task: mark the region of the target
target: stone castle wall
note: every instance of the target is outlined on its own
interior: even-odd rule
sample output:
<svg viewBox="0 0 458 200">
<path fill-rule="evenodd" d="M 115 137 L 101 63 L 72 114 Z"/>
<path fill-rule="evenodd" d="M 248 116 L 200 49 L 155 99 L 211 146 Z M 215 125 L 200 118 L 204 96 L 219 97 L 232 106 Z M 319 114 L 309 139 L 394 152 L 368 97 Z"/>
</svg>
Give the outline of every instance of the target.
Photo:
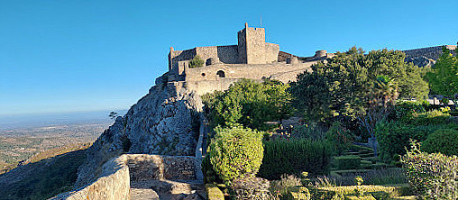
<svg viewBox="0 0 458 200">
<path fill-rule="evenodd" d="M 246 27 L 246 52 L 247 60 L 246 64 L 264 64 L 266 63 L 266 59 L 265 30 L 264 28 L 258 28 Z"/>
<path fill-rule="evenodd" d="M 184 81 L 184 87 L 189 90 L 194 91 L 200 95 L 217 90 L 225 90 L 233 83 L 243 78 L 257 80 L 261 81 L 264 78 L 272 78 L 286 83 L 290 81 L 295 81 L 298 74 L 310 69 L 311 65 L 317 62 L 308 62 L 306 63 L 287 64 L 285 63 L 257 64 L 248 65 L 250 64 L 237 64 L 227 65 L 223 64 L 213 65 L 197 68 L 185 68 L 186 75 Z"/>
<path fill-rule="evenodd" d="M 445 45 L 443 46 L 439 46 L 424 48 L 408 50 L 402 51 L 406 54 L 406 58 L 405 61 L 408 62 L 412 62 L 416 65 L 421 67 L 429 65 L 434 65 L 437 59 L 439 58 L 443 51 L 442 52 L 443 47 L 444 47 L 450 50 L 454 50 L 458 47 L 455 45 Z"/>
<path fill-rule="evenodd" d="M 75 191 L 60 194 L 57 196 L 50 199 L 53 200 L 80 200 L 93 199 L 116 200 L 126 200 L 130 199 L 130 181 L 167 180 L 195 180 L 196 178 L 197 170 L 201 170 L 200 168 L 196 168 L 196 157 L 184 156 L 168 156 L 141 154 L 124 154 L 105 163 L 102 168 L 102 173 L 96 181 Z"/>
</svg>

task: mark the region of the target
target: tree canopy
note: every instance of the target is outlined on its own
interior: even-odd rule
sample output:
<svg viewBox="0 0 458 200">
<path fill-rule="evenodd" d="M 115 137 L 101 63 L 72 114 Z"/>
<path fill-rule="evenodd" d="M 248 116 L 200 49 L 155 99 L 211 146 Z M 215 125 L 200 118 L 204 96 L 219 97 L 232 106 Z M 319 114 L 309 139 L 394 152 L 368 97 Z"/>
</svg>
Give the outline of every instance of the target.
<svg viewBox="0 0 458 200">
<path fill-rule="evenodd" d="M 353 47 L 348 51 L 343 53 L 337 52 L 335 56 L 324 61 L 312 65 L 312 72 L 305 72 L 297 76 L 299 81 L 291 83 L 291 91 L 295 99 L 295 105 L 306 113 L 304 117 L 315 120 L 322 120 L 339 116 L 355 119 L 359 116 L 364 116 L 370 107 L 374 105 L 374 101 L 378 105 L 391 101 L 399 97 L 423 99 L 429 92 L 427 83 L 422 79 L 419 68 L 411 63 L 405 63 L 405 54 L 400 51 L 394 51 L 385 49 L 370 52 L 366 55 L 363 50 Z"/>
<path fill-rule="evenodd" d="M 241 124 L 246 127 L 259 130 L 266 130 L 270 128 L 270 126 L 265 124 L 265 122 L 273 120 L 280 120 L 289 116 L 294 111 L 290 103 L 291 99 L 291 95 L 288 92 L 289 85 L 275 80 L 266 80 L 262 83 L 256 82 L 252 80 L 244 79 L 230 86 L 229 89 L 223 92 L 219 91 L 204 96 L 204 101 L 210 116 L 212 126 L 233 127 Z"/>
<path fill-rule="evenodd" d="M 444 47 L 443 52 L 438 60 L 431 70 L 431 72 L 428 72 L 426 76 L 430 84 L 431 92 L 435 94 L 439 94 L 450 97 L 458 93 L 458 54 L 455 58 L 448 49 Z"/>
</svg>

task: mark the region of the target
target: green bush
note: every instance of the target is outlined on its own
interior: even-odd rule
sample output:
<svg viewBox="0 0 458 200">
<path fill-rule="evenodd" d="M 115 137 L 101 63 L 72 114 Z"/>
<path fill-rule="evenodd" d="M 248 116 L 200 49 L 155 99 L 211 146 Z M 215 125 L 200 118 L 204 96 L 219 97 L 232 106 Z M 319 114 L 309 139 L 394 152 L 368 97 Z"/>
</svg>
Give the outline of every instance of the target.
<svg viewBox="0 0 458 200">
<path fill-rule="evenodd" d="M 429 154 L 420 151 L 419 144 L 412 142 L 411 149 L 401 159 L 403 166 L 406 170 L 409 181 L 414 191 L 418 195 L 425 199 L 458 199 L 458 181 L 455 179 L 458 171 L 458 158 L 455 156 L 448 156 L 438 153 Z"/>
<path fill-rule="evenodd" d="M 448 129 L 440 129 L 428 136 L 428 138 L 422 143 L 423 149 L 423 150 L 429 153 L 439 153 L 439 152 L 446 155 L 458 155 L 458 130 Z"/>
<path fill-rule="evenodd" d="M 287 199 L 284 197 L 288 196 L 292 188 L 302 186 L 301 179 L 300 179 L 293 175 L 289 175 L 286 174 L 282 175 L 280 180 L 275 180 L 271 182 L 270 190 L 272 194 L 278 198 L 283 199 Z"/>
<path fill-rule="evenodd" d="M 336 157 L 334 158 L 336 162 L 338 170 L 355 169 L 359 169 L 360 167 L 361 161 L 361 157 L 354 155 L 345 155 L 347 156 L 342 156 Z"/>
<path fill-rule="evenodd" d="M 223 192 L 215 185 L 213 184 L 206 184 L 205 187 L 207 192 L 208 198 L 208 200 L 225 200 Z"/>
<path fill-rule="evenodd" d="M 344 128 L 341 124 L 340 122 L 334 122 L 327 132 L 326 133 L 326 140 L 328 140 L 332 145 L 335 154 L 340 155 L 349 148 L 352 143 L 353 139 L 353 138 L 349 131 Z"/>
<path fill-rule="evenodd" d="M 450 115 L 449 113 L 440 111 L 441 110 L 431 110 L 433 111 L 429 111 L 422 113 L 413 113 L 413 119 L 408 122 L 409 124 L 416 125 L 436 125 L 445 124 L 449 123 Z"/>
<path fill-rule="evenodd" d="M 375 132 L 376 132 L 377 140 L 379 144 L 379 155 L 382 160 L 389 163 L 389 162 L 394 161 L 394 155 L 404 155 L 406 151 L 405 148 L 410 146 L 409 144 L 409 140 L 412 139 L 419 141 L 423 141 L 427 139 L 428 135 L 439 129 L 448 128 L 458 130 L 458 125 L 451 123 L 452 124 L 430 125 L 414 125 L 406 124 L 399 122 L 386 122 L 386 121 L 377 124 Z"/>
<path fill-rule="evenodd" d="M 258 174 L 260 176 L 271 180 L 274 179 L 279 179 L 282 174 L 298 174 L 304 171 L 315 173 L 324 173 L 328 171 L 330 160 L 332 153 L 332 148 L 330 143 L 326 141 L 315 141 L 307 139 L 278 139 L 270 141 L 264 141 L 265 148 L 263 161 Z"/>
<path fill-rule="evenodd" d="M 204 60 L 201 59 L 199 55 L 197 55 L 190 61 L 189 66 L 191 68 L 193 68 L 202 67 L 204 63 Z"/>
<path fill-rule="evenodd" d="M 416 113 L 421 113 L 425 112 L 430 109 L 431 105 L 426 101 L 400 101 L 402 102 L 397 102 L 391 113 L 390 113 L 388 117 L 393 120 L 400 120 L 404 122 L 407 122 L 413 119 L 413 114 Z"/>
<path fill-rule="evenodd" d="M 211 141 L 209 155 L 211 164 L 213 169 L 226 184 L 230 184 L 232 180 L 247 175 L 255 175 L 258 171 L 263 159 L 263 154 L 262 133 L 246 128 L 241 127 L 225 128 L 218 128 L 215 129 L 216 135 Z"/>
<path fill-rule="evenodd" d="M 203 102 L 205 105 L 205 109 L 211 124 L 214 127 L 218 126 L 227 127 L 236 126 L 240 124 L 251 129 L 264 130 L 268 130 L 276 127 L 265 123 L 267 122 L 284 119 L 291 115 L 293 111 L 292 105 L 290 104 L 291 96 L 287 90 L 290 86 L 278 81 L 270 80 L 260 83 L 253 80 L 244 79 L 232 84 L 225 92 L 217 91 L 203 96 Z"/>
<path fill-rule="evenodd" d="M 249 177 L 245 177 L 234 180 L 232 185 L 231 186 L 231 190 L 232 196 L 236 199 L 240 199 L 267 200 L 271 200 L 275 198 L 269 191 L 270 183 L 268 180 L 262 178 L 256 177 L 251 177 L 247 176 Z"/>
</svg>

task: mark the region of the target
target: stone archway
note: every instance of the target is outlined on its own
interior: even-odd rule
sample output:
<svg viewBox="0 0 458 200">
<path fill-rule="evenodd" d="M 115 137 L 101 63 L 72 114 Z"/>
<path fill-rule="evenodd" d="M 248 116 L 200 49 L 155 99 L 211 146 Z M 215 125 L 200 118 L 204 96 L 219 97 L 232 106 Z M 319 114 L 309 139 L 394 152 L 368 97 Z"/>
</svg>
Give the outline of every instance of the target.
<svg viewBox="0 0 458 200">
<path fill-rule="evenodd" d="M 220 70 L 216 73 L 219 78 L 225 78 L 225 72 L 222 70 Z"/>
</svg>

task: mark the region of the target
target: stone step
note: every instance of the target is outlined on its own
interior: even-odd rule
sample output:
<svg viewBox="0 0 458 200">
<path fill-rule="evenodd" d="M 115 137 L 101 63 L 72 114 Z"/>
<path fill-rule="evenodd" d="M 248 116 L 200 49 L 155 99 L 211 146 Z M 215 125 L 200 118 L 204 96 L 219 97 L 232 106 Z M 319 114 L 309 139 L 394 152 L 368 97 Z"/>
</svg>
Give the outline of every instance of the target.
<svg viewBox="0 0 458 200">
<path fill-rule="evenodd" d="M 130 194 L 131 200 L 160 200 L 159 196 L 153 189 L 145 188 L 131 188 Z"/>
</svg>

